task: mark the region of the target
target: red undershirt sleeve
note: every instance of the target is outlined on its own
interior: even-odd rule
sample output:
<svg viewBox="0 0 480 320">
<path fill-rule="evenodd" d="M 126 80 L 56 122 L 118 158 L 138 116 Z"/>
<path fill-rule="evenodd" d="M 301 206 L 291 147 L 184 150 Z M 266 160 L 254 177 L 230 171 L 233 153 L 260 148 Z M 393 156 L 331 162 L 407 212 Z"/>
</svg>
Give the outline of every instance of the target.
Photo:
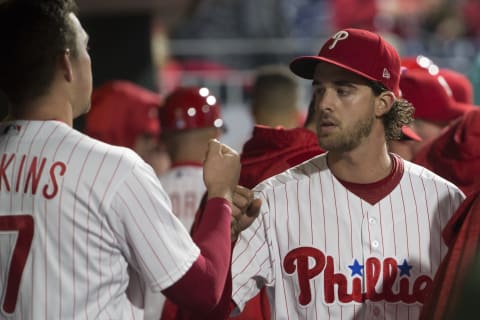
<svg viewBox="0 0 480 320">
<path fill-rule="evenodd" d="M 231 293 L 231 277 L 230 273 L 231 251 L 231 237 L 230 233 L 231 213 L 230 203 L 226 199 L 220 198 L 212 198 L 207 201 L 203 217 L 198 226 L 193 237 L 195 243 L 199 246 L 201 253 L 199 257 L 181 279 L 171 286 L 162 292 L 181 309 L 187 309 L 193 312 L 197 312 L 204 313 L 212 311 L 221 299 L 230 298 L 231 295 L 223 289 Z M 229 275 L 229 281 L 227 281 L 227 275 Z M 225 288 L 226 282 L 229 288 Z"/>
</svg>

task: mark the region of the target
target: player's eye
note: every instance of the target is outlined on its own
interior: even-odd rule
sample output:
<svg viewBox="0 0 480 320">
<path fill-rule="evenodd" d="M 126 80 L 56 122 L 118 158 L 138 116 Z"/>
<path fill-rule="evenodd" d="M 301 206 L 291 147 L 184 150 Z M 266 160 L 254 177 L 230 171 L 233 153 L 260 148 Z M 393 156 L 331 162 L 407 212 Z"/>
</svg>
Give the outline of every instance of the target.
<svg viewBox="0 0 480 320">
<path fill-rule="evenodd" d="M 337 89 L 337 94 L 340 96 L 348 96 L 346 95 L 350 94 L 351 90 L 350 88 L 340 87 L 338 88 Z"/>
<path fill-rule="evenodd" d="M 318 97 L 319 97 L 323 96 L 325 92 L 325 88 L 323 87 L 318 86 L 318 88 L 317 86 L 314 90 L 315 95 Z"/>
</svg>

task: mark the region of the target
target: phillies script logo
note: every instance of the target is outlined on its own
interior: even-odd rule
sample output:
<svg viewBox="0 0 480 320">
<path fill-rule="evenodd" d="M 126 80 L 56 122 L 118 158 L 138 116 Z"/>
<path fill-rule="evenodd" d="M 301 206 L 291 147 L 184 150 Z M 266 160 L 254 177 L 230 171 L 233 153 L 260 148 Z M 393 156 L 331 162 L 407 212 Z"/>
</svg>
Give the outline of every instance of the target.
<svg viewBox="0 0 480 320">
<path fill-rule="evenodd" d="M 418 302 L 423 304 L 432 280 L 428 275 L 421 275 L 414 279 L 409 277 L 412 267 L 405 258 L 400 265 L 394 258 L 388 257 L 382 261 L 374 257 L 368 258 L 362 266 L 356 258 L 348 267 L 351 271 L 350 278 L 342 273 L 334 273 L 334 258 L 326 255 L 318 249 L 310 247 L 300 247 L 289 252 L 284 258 L 283 265 L 285 272 L 292 276 L 296 274 L 300 292 L 298 298 L 299 303 L 304 306 L 309 304 L 312 300 L 312 289 L 310 281 L 323 272 L 324 281 L 323 286 L 325 304 L 335 303 L 335 296 L 342 303 L 373 301 L 400 302 L 411 304 Z M 309 260 L 315 263 L 309 264 Z M 361 281 L 365 281 L 364 286 Z M 380 282 L 382 286 L 377 286 Z M 378 292 L 376 287 L 380 288 Z M 337 295 L 334 294 L 337 289 Z"/>
</svg>

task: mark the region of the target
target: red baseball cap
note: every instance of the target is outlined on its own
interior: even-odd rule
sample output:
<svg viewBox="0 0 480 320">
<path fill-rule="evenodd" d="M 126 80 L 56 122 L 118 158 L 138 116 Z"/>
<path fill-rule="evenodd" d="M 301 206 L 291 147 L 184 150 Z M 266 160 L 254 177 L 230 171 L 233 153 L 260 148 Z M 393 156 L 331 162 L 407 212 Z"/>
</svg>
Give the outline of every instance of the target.
<svg viewBox="0 0 480 320">
<path fill-rule="evenodd" d="M 414 119 L 421 119 L 433 122 L 448 122 L 462 115 L 467 111 L 476 107 L 472 105 L 458 102 L 454 100 L 452 91 L 449 85 L 443 76 L 439 75 L 433 75 L 423 69 L 407 69 L 402 72 L 400 79 L 400 86 L 403 98 L 412 103 L 415 108 Z"/>
<path fill-rule="evenodd" d="M 183 131 L 187 130 L 213 127 L 225 129 L 223 120 L 221 116 L 221 107 L 218 101 L 208 88 L 202 87 L 178 87 L 166 97 L 159 114 L 163 132 Z"/>
<path fill-rule="evenodd" d="M 401 66 L 410 69 L 422 69 L 429 72 L 433 75 L 437 75 L 439 72 L 439 67 L 429 58 L 423 55 L 419 55 L 415 56 L 411 56 L 403 57 L 401 59 Z"/>
<path fill-rule="evenodd" d="M 366 30 L 360 29 L 349 28 L 337 32 L 331 37 L 325 43 L 317 56 L 304 56 L 294 59 L 290 64 L 290 69 L 297 75 L 303 78 L 309 79 L 313 79 L 316 65 L 321 62 L 326 62 L 345 69 L 373 81 L 379 82 L 398 97 L 399 90 L 400 58 L 395 48 L 378 34 Z"/>
<path fill-rule="evenodd" d="M 456 101 L 469 104 L 474 104 L 474 93 L 473 86 L 471 82 L 468 77 L 461 73 L 451 69 L 447 68 L 439 68 L 439 75 L 443 76 L 449 85 L 452 91 L 453 97 Z"/>
<path fill-rule="evenodd" d="M 405 125 L 403 127 L 402 125 L 401 131 L 403 136 L 401 140 L 405 140 L 422 141 L 422 138 L 411 128 Z"/>
<path fill-rule="evenodd" d="M 434 75 L 442 75 L 451 89 L 454 99 L 459 102 L 470 104 L 474 104 L 474 92 L 472 83 L 464 74 L 448 68 L 440 68 L 429 58 L 423 55 L 416 56 L 403 57 L 401 60 L 401 66 L 410 69 L 424 69 Z"/>
<path fill-rule="evenodd" d="M 135 141 L 138 135 L 146 133 L 155 136 L 160 135 L 160 124 L 158 118 L 158 109 L 161 102 L 161 98 L 158 94 L 128 81 L 112 81 L 106 83 L 94 90 L 92 96 L 91 109 L 86 118 L 85 134 L 111 144 L 132 148 Z"/>
</svg>

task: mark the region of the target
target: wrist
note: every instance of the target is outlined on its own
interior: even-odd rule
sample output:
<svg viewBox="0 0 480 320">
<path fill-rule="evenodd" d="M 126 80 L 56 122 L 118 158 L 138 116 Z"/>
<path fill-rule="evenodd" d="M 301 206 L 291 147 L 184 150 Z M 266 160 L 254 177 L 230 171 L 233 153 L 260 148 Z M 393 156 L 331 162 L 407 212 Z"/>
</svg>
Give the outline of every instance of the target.
<svg viewBox="0 0 480 320">
<path fill-rule="evenodd" d="M 213 188 L 208 188 L 207 193 L 207 197 L 208 199 L 217 198 L 223 198 L 227 200 L 231 205 L 233 197 L 233 192 L 230 188 L 224 187 L 211 187 Z"/>
</svg>

